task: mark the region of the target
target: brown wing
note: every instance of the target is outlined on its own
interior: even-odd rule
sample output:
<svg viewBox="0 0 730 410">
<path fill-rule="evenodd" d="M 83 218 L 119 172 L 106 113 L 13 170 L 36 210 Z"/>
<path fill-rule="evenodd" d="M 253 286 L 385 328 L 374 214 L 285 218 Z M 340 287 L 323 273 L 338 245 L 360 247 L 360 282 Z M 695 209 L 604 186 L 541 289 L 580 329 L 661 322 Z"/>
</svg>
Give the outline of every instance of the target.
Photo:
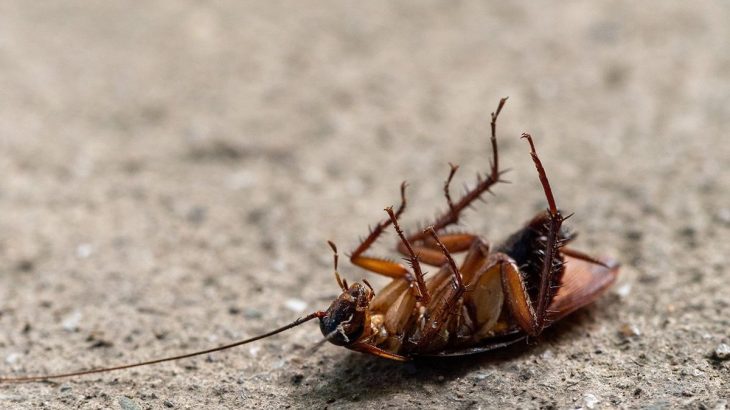
<svg viewBox="0 0 730 410">
<path fill-rule="evenodd" d="M 562 280 L 562 285 L 549 307 L 551 321 L 558 320 L 580 308 L 593 302 L 612 285 L 618 275 L 619 265 L 616 261 L 608 258 L 599 259 L 605 266 L 592 262 L 565 255 L 565 271 Z"/>
</svg>

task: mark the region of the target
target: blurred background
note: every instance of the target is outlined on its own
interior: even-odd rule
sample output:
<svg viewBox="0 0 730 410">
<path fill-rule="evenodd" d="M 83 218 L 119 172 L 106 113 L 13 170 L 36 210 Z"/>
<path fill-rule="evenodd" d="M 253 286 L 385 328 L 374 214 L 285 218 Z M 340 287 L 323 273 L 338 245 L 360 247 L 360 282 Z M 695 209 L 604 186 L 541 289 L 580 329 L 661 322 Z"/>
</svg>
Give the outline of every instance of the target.
<svg viewBox="0 0 730 410">
<path fill-rule="evenodd" d="M 0 386 L 0 408 L 326 407 L 349 408 L 414 407 L 673 407 L 726 408 L 730 367 L 722 352 L 730 341 L 730 271 L 730 144 L 726 144 L 730 112 L 730 3 L 719 1 L 478 2 L 474 1 L 382 2 L 205 2 L 105 3 L 1 1 L 0 6 L 0 366 L 2 374 L 58 371 L 144 359 L 227 342 L 262 332 L 327 305 L 338 293 L 332 274 L 328 238 L 349 251 L 398 197 L 398 183 L 408 179 L 410 206 L 402 221 L 411 229 L 445 207 L 441 189 L 451 162 L 462 165 L 454 187 L 472 183 L 476 172 L 488 169 L 489 114 L 502 96 L 510 97 L 497 126 L 502 165 L 511 170 L 505 183 L 464 219 L 464 228 L 497 242 L 546 206 L 521 132 L 532 132 L 561 207 L 576 214 L 569 222 L 580 235 L 576 246 L 591 253 L 616 256 L 624 265 L 618 285 L 598 303 L 566 320 L 535 343 L 502 353 L 459 360 L 394 364 L 331 346 L 308 351 L 322 336 L 313 323 L 239 350 L 154 367 L 49 383 Z M 367 278 L 379 288 L 388 282 L 343 262 L 342 275 L 351 281 Z M 375 253 L 393 256 L 394 236 L 389 232 Z"/>
</svg>

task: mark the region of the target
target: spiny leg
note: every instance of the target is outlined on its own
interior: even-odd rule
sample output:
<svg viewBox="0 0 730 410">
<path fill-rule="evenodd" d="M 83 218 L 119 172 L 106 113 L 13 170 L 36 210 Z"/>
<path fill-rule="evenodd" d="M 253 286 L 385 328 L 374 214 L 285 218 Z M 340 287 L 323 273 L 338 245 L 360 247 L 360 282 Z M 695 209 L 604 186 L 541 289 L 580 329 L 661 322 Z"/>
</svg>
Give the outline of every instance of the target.
<svg viewBox="0 0 730 410">
<path fill-rule="evenodd" d="M 418 256 L 415 253 L 409 242 L 403 233 L 397 221 L 397 215 L 393 212 L 392 208 L 385 208 L 396 231 L 408 253 L 408 260 L 412 268 L 414 273 L 417 292 L 416 298 L 423 304 L 428 304 L 430 300 L 430 296 L 428 292 L 424 278 L 424 275 L 421 269 Z"/>
<path fill-rule="evenodd" d="M 466 254 L 459 269 L 464 283 L 468 285 L 484 264 L 489 254 L 489 244 L 477 235 L 457 234 L 465 239 L 468 235 L 468 242 L 464 241 L 457 243 L 459 247 L 455 247 L 453 240 L 451 243 L 447 241 L 448 235 L 438 237 L 441 243 L 452 256 L 455 253 L 454 248 L 459 252 L 466 250 Z M 442 288 L 444 284 L 451 281 L 451 268 L 443 268 L 449 264 L 448 259 L 442 250 L 435 242 L 432 238 L 429 238 L 433 248 L 428 248 L 412 246 L 422 265 L 425 263 L 434 265 L 442 268 L 427 282 L 427 287 L 432 298 L 437 290 Z M 426 255 L 430 255 L 431 261 L 427 260 Z"/>
<path fill-rule="evenodd" d="M 455 208 L 451 197 L 449 188 L 453 178 L 455 174 L 459 167 L 460 166 L 449 163 L 450 171 L 448 176 L 444 184 L 444 194 L 446 198 L 448 207 L 450 212 L 454 212 Z M 458 223 L 458 213 L 456 216 Z"/>
<path fill-rule="evenodd" d="M 420 337 L 415 341 L 416 349 L 428 347 L 432 343 L 448 320 L 450 315 L 456 312 L 459 308 L 459 301 L 466 291 L 462 276 L 455 262 L 447 248 L 440 240 L 434 228 L 429 226 L 424 232 L 432 237 L 447 259 L 447 265 L 451 272 L 452 286 L 440 299 L 434 301 L 428 306 L 428 310 L 426 314 L 427 319 L 423 325 Z"/>
<path fill-rule="evenodd" d="M 421 262 L 434 266 L 440 267 L 448 262 L 445 256 L 430 238 L 424 238 L 418 242 L 422 243 L 412 246 L 418 254 Z M 442 240 L 449 252 L 456 253 L 469 250 L 477 235 L 459 233 L 441 235 Z M 455 214 L 456 219 L 453 223 L 458 223 L 459 213 L 455 210 L 455 206 L 451 197 L 449 188 L 455 174 L 460 167 L 449 162 L 450 171 L 443 188 L 449 211 Z M 409 251 L 405 246 L 403 241 L 397 245 L 397 251 L 407 256 Z"/>
<path fill-rule="evenodd" d="M 559 250 L 561 243 L 559 237 L 561 225 L 565 219 L 557 208 L 551 188 L 544 168 L 536 152 L 532 137 L 528 134 L 523 134 L 521 137 L 527 139 L 531 150 L 531 156 L 536 167 L 548 204 L 547 216 L 549 221 L 547 222 L 548 232 L 545 241 L 545 248 L 542 267 L 540 275 L 540 280 L 537 304 L 535 311 L 535 327 L 533 330 L 538 334 L 542 331 L 545 325 L 545 319 L 547 315 L 547 310 L 555 294 L 554 289 L 551 289 L 551 283 L 556 275 L 563 269 L 562 260 L 559 256 Z"/>
<path fill-rule="evenodd" d="M 581 260 L 601 266 L 605 268 L 610 269 L 611 267 L 603 261 L 578 250 L 572 248 L 568 248 L 566 245 L 561 248 L 561 253 L 565 255 L 573 257 L 577 259 Z"/>
<path fill-rule="evenodd" d="M 423 238 L 418 245 L 413 245 L 413 247 L 418 254 L 421 262 L 434 266 L 441 266 L 447 263 L 447 259 L 433 241 L 428 238 Z M 441 235 L 442 240 L 449 252 L 456 253 L 469 250 L 472 244 L 477 237 L 476 235 L 460 233 Z M 444 184 L 444 193 L 450 212 L 455 212 L 456 219 L 453 223 L 458 223 L 459 214 L 455 210 L 455 206 L 451 197 L 449 188 L 455 174 L 460 167 L 449 162 L 450 172 Z M 397 247 L 398 252 L 408 256 L 408 250 L 402 241 Z"/>
<path fill-rule="evenodd" d="M 390 310 L 394 305 L 401 294 L 408 289 L 405 279 L 389 283 L 370 304 L 371 310 L 377 312 L 387 312 L 386 321 L 388 331 L 395 333 L 397 329 L 404 329 L 400 323 L 405 323 L 411 315 L 411 310 L 405 309 Z M 489 254 L 490 245 L 478 236 L 473 236 L 471 245 L 460 267 L 463 281 L 468 285 L 483 266 L 485 261 Z M 450 287 L 451 275 L 451 269 L 438 271 L 430 278 L 426 285 L 431 301 L 434 297 L 434 292 L 439 292 L 443 285 Z M 416 251 L 419 261 L 423 266 L 423 255 Z M 440 255 L 445 261 L 440 267 L 447 263 L 444 254 L 439 250 Z M 440 237 L 440 238 L 448 250 L 448 244 Z"/>
<path fill-rule="evenodd" d="M 408 269 L 401 264 L 381 258 L 364 256 L 363 255 L 375 242 L 388 226 L 392 223 L 392 219 L 387 219 L 377 224 L 370 232 L 369 234 L 352 253 L 350 256 L 350 260 L 353 264 L 370 271 L 376 273 L 393 278 L 403 278 L 409 275 Z M 402 214 L 406 206 L 405 190 L 407 185 L 404 181 L 400 186 L 401 199 L 401 203 L 398 209 L 395 213 L 396 219 Z"/>
<path fill-rule="evenodd" d="M 449 204 L 449 209 L 442 215 L 438 217 L 432 226 L 436 232 L 439 232 L 448 226 L 457 223 L 461 213 L 483 194 L 488 191 L 495 184 L 501 181 L 500 177 L 503 172 L 499 170 L 498 153 L 496 135 L 496 121 L 502 109 L 506 102 L 507 98 L 502 98 L 499 103 L 495 112 L 491 113 L 491 144 L 493 156 L 491 163 L 489 176 L 484 177 L 477 175 L 477 184 L 472 189 L 468 191 L 454 204 L 450 199 L 450 195 L 446 197 Z M 427 237 L 424 231 L 412 234 L 408 237 L 411 242 L 422 240 Z M 452 166 L 452 170 L 449 181 L 455 171 Z"/>
<path fill-rule="evenodd" d="M 437 245 L 441 250 L 446 258 L 452 273 L 453 283 L 453 288 L 462 293 L 465 291 L 465 287 L 462 278 L 461 274 L 454 260 L 449 251 L 439 238 L 434 228 L 435 227 L 428 227 L 426 230 L 433 238 Z"/>
</svg>

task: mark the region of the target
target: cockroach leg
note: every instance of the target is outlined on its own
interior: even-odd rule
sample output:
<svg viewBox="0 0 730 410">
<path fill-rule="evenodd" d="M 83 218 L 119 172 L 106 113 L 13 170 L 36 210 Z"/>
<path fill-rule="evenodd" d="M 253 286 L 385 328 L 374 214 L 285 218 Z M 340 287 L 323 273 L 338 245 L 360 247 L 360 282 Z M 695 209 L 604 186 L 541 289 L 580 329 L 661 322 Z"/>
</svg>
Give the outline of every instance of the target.
<svg viewBox="0 0 730 410">
<path fill-rule="evenodd" d="M 444 244 L 442 243 L 433 227 L 428 227 L 426 230 L 433 238 L 436 243 L 443 253 L 446 259 L 451 270 L 455 290 L 456 289 L 465 289 L 461 274 L 451 254 Z"/>
<path fill-rule="evenodd" d="M 501 254 L 495 254 L 493 258 L 494 263 L 499 265 L 503 291 L 507 305 L 512 316 L 520 327 L 530 336 L 537 336 L 541 331 L 540 326 L 524 280 L 516 264 L 507 255 Z"/>
<path fill-rule="evenodd" d="M 338 269 L 338 261 L 339 257 L 338 252 L 336 245 L 332 241 L 328 241 L 329 245 L 333 251 L 334 255 L 333 257 L 334 273 L 336 280 L 339 286 L 343 291 L 347 290 L 346 282 L 343 282 L 339 274 Z"/>
<path fill-rule="evenodd" d="M 530 153 L 537 170 L 548 205 L 547 211 L 543 214 L 538 215 L 525 229 L 539 229 L 544 239 L 539 240 L 538 249 L 541 261 L 541 266 L 534 276 L 523 274 L 514 259 L 502 252 L 497 252 L 490 257 L 490 265 L 499 264 L 503 290 L 509 310 L 517 323 L 528 335 L 533 336 L 539 335 L 548 324 L 551 313 L 549 309 L 556 295 L 556 287 L 560 282 L 564 267 L 561 252 L 561 247 L 565 240 L 561 235 L 561 225 L 566 218 L 562 216 L 558 208 L 544 168 L 536 152 L 535 146 L 530 135 L 523 133 L 523 138 L 527 139 L 530 146 Z M 576 251 L 580 258 L 590 262 L 596 262 L 595 259 Z M 527 280 L 540 282 L 528 284 L 534 293 L 529 293 Z M 506 250 L 515 248 L 509 246 Z M 571 254 L 562 252 L 567 255 Z"/>
<path fill-rule="evenodd" d="M 541 274 L 536 312 L 536 317 L 537 333 L 541 332 L 545 325 L 545 321 L 547 310 L 556 292 L 549 290 L 554 277 L 563 269 L 562 259 L 558 259 L 561 242 L 559 238 L 560 230 L 562 224 L 565 219 L 558 209 L 544 168 L 538 156 L 531 136 L 525 133 L 521 137 L 527 139 L 530 146 L 530 153 L 537 170 L 548 204 L 548 230 L 547 237 L 545 241 L 545 249 Z"/>
<path fill-rule="evenodd" d="M 456 318 L 461 308 L 460 300 L 466 291 L 461 274 L 449 251 L 439 239 L 434 227 L 428 227 L 424 232 L 432 236 L 434 240 L 444 254 L 447 260 L 447 265 L 451 272 L 452 282 L 452 286 L 439 298 L 434 300 L 428 305 L 426 314 L 424 315 L 425 319 L 420 336 L 416 340 L 412 340 L 417 349 L 427 348 L 437 342 L 440 333 L 452 316 Z"/>
<path fill-rule="evenodd" d="M 407 361 L 411 360 L 410 358 L 381 349 L 373 345 L 366 343 L 361 343 L 357 342 L 347 346 L 349 349 L 368 354 L 388 359 L 399 361 Z"/>
<path fill-rule="evenodd" d="M 393 278 L 404 278 L 410 275 L 409 270 L 402 264 L 382 258 L 362 256 L 376 241 L 388 226 L 393 222 L 390 218 L 379 223 L 371 230 L 369 234 L 352 253 L 349 260 L 355 265 L 372 272 Z M 400 185 L 401 203 L 397 211 L 395 213 L 397 219 L 404 211 L 406 206 L 405 190 L 407 186 L 405 181 Z"/>
<path fill-rule="evenodd" d="M 530 153 L 538 172 L 539 178 L 544 190 L 549 207 L 549 211 L 552 217 L 558 217 L 558 211 L 550 185 L 544 168 L 536 152 L 534 143 L 530 134 L 522 133 L 522 138 L 527 140 L 530 146 L 531 151 Z"/>
<path fill-rule="evenodd" d="M 397 220 L 398 216 L 393 212 L 392 208 L 387 208 L 385 209 L 389 216 L 398 236 L 399 236 L 408 253 L 407 256 L 415 277 L 415 282 L 417 293 L 416 298 L 422 303 L 427 305 L 430 300 L 430 296 L 425 283 L 424 276 L 420 265 L 419 258 L 414 251 L 400 227 Z"/>
<path fill-rule="evenodd" d="M 423 240 L 421 245 L 411 245 L 418 255 L 421 262 L 430 265 L 440 267 L 448 262 L 446 257 L 436 244 L 431 240 Z M 473 242 L 477 239 L 476 235 L 464 233 L 451 233 L 442 235 L 441 234 L 440 239 L 446 248 L 451 253 L 459 253 L 469 250 Z M 397 251 L 408 257 L 408 250 L 402 241 L 397 247 Z"/>
<path fill-rule="evenodd" d="M 601 260 L 600 260 L 585 253 L 572 248 L 565 247 L 564 245 L 561 249 L 561 253 L 565 255 L 569 256 L 588 262 L 602 266 L 608 269 L 613 268 Z"/>
<path fill-rule="evenodd" d="M 451 197 L 449 188 L 453 178 L 459 167 L 460 166 L 449 163 L 450 171 L 448 176 L 444 184 L 444 194 L 446 198 L 449 209 L 452 213 L 454 210 L 454 205 Z M 457 216 L 457 224 L 458 222 L 458 214 Z"/>
<path fill-rule="evenodd" d="M 442 215 L 438 217 L 432 226 L 437 233 L 447 227 L 458 222 L 460 214 L 476 200 L 478 199 L 495 184 L 502 181 L 499 177 L 505 172 L 499 170 L 498 153 L 496 135 L 496 122 L 499 115 L 506 102 L 507 98 L 502 98 L 499 103 L 496 111 L 491 114 L 491 137 L 490 139 L 493 157 L 491 163 L 489 174 L 485 177 L 478 175 L 476 184 L 472 189 L 468 191 L 455 203 L 450 202 L 449 209 Z M 416 242 L 422 240 L 428 236 L 423 232 L 417 232 L 407 238 L 412 242 Z"/>
</svg>

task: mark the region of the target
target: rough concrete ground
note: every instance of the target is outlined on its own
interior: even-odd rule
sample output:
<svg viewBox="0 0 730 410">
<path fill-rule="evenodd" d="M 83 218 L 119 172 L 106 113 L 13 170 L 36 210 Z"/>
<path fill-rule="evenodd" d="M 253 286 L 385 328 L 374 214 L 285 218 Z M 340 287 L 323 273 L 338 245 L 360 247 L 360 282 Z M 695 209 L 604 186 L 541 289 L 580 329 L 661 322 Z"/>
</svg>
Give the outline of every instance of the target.
<svg viewBox="0 0 730 410">
<path fill-rule="evenodd" d="M 495 188 L 496 196 L 469 213 L 463 226 L 495 240 L 508 234 L 545 205 L 521 132 L 533 133 L 562 207 L 575 212 L 570 225 L 580 232 L 581 249 L 615 256 L 625 264 L 618 285 L 599 302 L 559 324 L 533 344 L 479 357 L 397 364 L 330 346 L 309 350 L 322 337 L 315 323 L 240 349 L 169 364 L 55 382 L 0 386 L 0 408 L 493 408 L 726 408 L 730 399 L 730 362 L 713 357 L 715 349 L 730 342 L 730 143 L 730 5 L 721 1 L 471 2 L 195 2 L 117 3 L 4 1 L 0 3 L 0 371 L 3 375 L 55 371 L 145 359 L 214 345 L 253 335 L 325 306 L 337 294 L 326 239 L 335 240 L 342 249 L 352 249 L 369 224 L 384 217 L 383 207 L 396 202 L 399 181 L 409 180 L 411 205 L 403 220 L 410 227 L 444 208 L 441 186 L 450 161 L 463 165 L 457 179 L 469 183 L 487 164 L 488 114 L 501 96 L 511 96 L 499 124 L 502 160 L 513 183 Z M 365 277 L 380 287 L 387 282 L 344 263 L 341 270 L 350 281 Z M 395 242 L 391 232 L 379 250 L 386 254 Z"/>
</svg>

